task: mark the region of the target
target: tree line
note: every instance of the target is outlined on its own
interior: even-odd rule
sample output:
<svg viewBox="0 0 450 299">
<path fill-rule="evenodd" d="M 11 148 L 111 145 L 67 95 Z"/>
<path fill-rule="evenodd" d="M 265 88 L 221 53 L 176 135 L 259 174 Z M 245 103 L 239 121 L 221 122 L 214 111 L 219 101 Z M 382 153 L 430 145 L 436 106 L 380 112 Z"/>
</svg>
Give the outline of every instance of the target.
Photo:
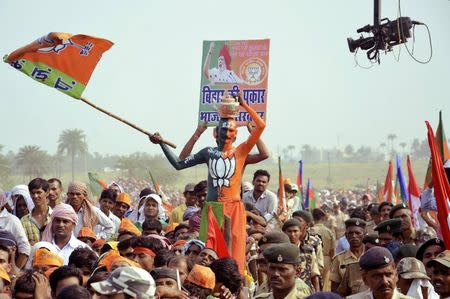
<svg viewBox="0 0 450 299">
<path fill-rule="evenodd" d="M 101 154 L 97 152 L 89 152 L 85 133 L 79 129 L 68 129 L 61 132 L 58 141 L 58 146 L 55 154 L 50 154 L 36 145 L 26 145 L 20 148 L 16 153 L 11 151 L 4 153 L 2 144 L 0 147 L 0 179 L 4 180 L 13 175 L 29 178 L 43 176 L 51 176 L 60 177 L 64 173 L 70 172 L 73 180 L 76 173 L 92 171 L 98 172 L 119 171 L 123 177 L 148 177 L 148 170 L 160 174 L 162 179 L 161 183 L 167 183 L 176 178 L 176 171 L 169 167 L 165 158 L 161 155 L 152 155 L 142 152 L 137 152 L 127 155 L 117 155 Z M 405 142 L 395 143 L 397 136 L 389 133 L 385 141 L 381 142 L 378 148 L 367 146 L 361 146 L 357 148 L 350 144 L 340 148 L 335 147 L 330 149 L 319 148 L 306 144 L 300 146 L 288 145 L 282 149 L 280 154 L 285 162 L 295 163 L 301 159 L 307 163 L 360 163 L 384 161 L 393 158 L 397 154 L 404 156 L 409 153 L 415 160 L 429 159 L 429 150 L 427 140 L 414 139 L 410 143 Z"/>
</svg>

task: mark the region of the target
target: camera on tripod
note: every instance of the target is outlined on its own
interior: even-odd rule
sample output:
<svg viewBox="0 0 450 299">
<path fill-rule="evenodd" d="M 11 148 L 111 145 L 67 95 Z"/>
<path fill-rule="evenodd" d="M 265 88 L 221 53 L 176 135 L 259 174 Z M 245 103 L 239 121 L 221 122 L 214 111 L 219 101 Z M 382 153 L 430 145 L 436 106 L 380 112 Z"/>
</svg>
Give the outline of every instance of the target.
<svg viewBox="0 0 450 299">
<path fill-rule="evenodd" d="M 353 53 L 359 48 L 363 50 L 367 50 L 367 56 L 369 60 L 375 60 L 379 62 L 379 50 L 391 51 L 394 46 L 401 44 L 406 43 L 407 39 L 411 37 L 411 29 L 413 25 L 422 24 L 421 22 L 413 21 L 408 17 L 400 17 L 397 19 L 392 21 L 387 18 L 380 19 L 380 0 L 374 0 L 374 25 L 367 25 L 361 28 L 357 29 L 357 33 L 361 33 L 360 39 L 347 38 L 347 41 L 350 52 Z M 372 36 L 366 37 L 362 36 L 362 32 L 372 34 Z"/>
</svg>

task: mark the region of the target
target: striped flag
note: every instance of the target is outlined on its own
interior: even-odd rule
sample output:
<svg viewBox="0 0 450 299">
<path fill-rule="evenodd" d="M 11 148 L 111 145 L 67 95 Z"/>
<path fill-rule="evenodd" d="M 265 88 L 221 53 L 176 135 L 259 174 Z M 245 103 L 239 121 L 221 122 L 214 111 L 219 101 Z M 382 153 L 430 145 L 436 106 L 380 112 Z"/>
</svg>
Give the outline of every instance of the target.
<svg viewBox="0 0 450 299">
<path fill-rule="evenodd" d="M 409 207 L 410 208 L 413 218 L 413 224 L 415 228 L 419 228 L 419 218 L 420 214 L 419 210 L 420 206 L 420 192 L 416 181 L 414 176 L 410 159 L 409 154 L 407 157 L 407 164 L 409 183 L 408 181 Z"/>
<path fill-rule="evenodd" d="M 450 212 L 449 205 L 450 185 L 446 176 L 442 161 L 442 157 L 441 156 L 430 124 L 427 121 L 426 123 L 428 130 L 427 134 L 431 155 L 431 166 L 433 182 L 434 194 L 435 195 L 438 212 L 438 219 L 440 226 L 441 231 L 446 248 L 450 248 Z"/>
<path fill-rule="evenodd" d="M 87 85 L 92 73 L 101 57 L 104 52 L 110 49 L 113 43 L 107 40 L 86 35 L 73 35 L 66 33 L 52 32 L 9 54 L 4 56 L 3 60 L 10 65 L 33 79 L 56 89 L 76 99 L 80 99 L 83 92 Z"/>
<path fill-rule="evenodd" d="M 222 232 L 218 224 L 212 209 L 211 205 L 208 205 L 208 219 L 207 232 L 207 236 L 205 244 L 205 247 L 211 248 L 218 254 L 219 258 L 224 258 L 230 256 L 226 242 Z"/>
<path fill-rule="evenodd" d="M 311 212 L 315 207 L 316 209 L 316 202 L 315 193 L 314 193 L 310 179 L 308 178 L 307 182 L 307 186 L 305 194 L 305 209 L 309 209 Z"/>
<path fill-rule="evenodd" d="M 297 184 L 299 188 L 300 194 L 301 192 L 301 197 L 303 197 L 303 166 L 303 162 L 301 159 L 299 162 L 299 167 L 297 175 Z"/>
<path fill-rule="evenodd" d="M 103 190 L 107 188 L 107 184 L 101 179 L 99 177 L 97 173 L 88 172 L 89 181 L 89 185 L 91 192 L 94 196 L 99 196 Z"/>
</svg>

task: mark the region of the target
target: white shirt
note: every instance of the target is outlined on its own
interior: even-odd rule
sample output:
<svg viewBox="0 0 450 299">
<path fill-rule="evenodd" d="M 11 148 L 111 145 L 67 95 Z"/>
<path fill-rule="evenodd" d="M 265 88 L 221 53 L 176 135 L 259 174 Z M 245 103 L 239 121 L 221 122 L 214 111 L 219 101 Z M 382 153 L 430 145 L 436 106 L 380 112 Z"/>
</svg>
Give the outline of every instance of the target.
<svg viewBox="0 0 450 299">
<path fill-rule="evenodd" d="M 71 238 L 69 241 L 62 249 L 58 247 L 54 241 L 54 239 L 52 239 L 52 243 L 56 248 L 58 252 L 58 254 L 64 261 L 64 265 L 68 265 L 70 255 L 76 248 L 81 247 L 85 247 L 90 248 L 88 245 L 83 242 L 79 240 L 72 234 Z"/>
<path fill-rule="evenodd" d="M 94 206 L 92 206 L 92 210 L 95 215 L 97 216 L 98 222 L 98 223 L 94 228 L 97 238 L 107 240 L 108 237 L 114 234 L 114 225 L 113 221 L 109 218 L 98 208 Z M 73 232 L 75 236 L 78 236 L 78 234 L 80 230 L 83 226 L 83 218 L 84 212 L 82 208 L 77 212 L 78 218 L 78 222 Z"/>
<path fill-rule="evenodd" d="M 114 227 L 113 234 L 117 234 L 121 223 L 121 220 L 116 216 L 112 213 L 110 211 L 108 217 L 113 223 Z M 95 234 L 98 235 L 102 233 L 102 226 L 99 224 L 97 224 L 94 229 Z M 110 236 L 107 236 L 106 240 L 111 239 L 109 238 L 113 235 L 108 235 Z"/>
<path fill-rule="evenodd" d="M 278 200 L 276 195 L 272 192 L 268 190 L 264 191 L 264 192 L 258 199 L 254 199 L 253 190 L 243 193 L 243 198 L 244 202 L 252 203 L 258 209 L 268 223 L 276 214 L 278 206 Z"/>
<path fill-rule="evenodd" d="M 18 218 L 10 213 L 4 208 L 0 214 L 0 229 L 9 231 L 15 236 L 18 248 L 18 253 L 23 254 L 29 256 L 31 251 L 31 247 L 30 245 L 24 229 L 19 218 Z"/>
<path fill-rule="evenodd" d="M 209 79 L 214 83 L 234 83 L 241 84 L 246 83 L 233 72 L 235 71 L 225 69 L 222 71 L 215 67 L 209 70 Z"/>
</svg>

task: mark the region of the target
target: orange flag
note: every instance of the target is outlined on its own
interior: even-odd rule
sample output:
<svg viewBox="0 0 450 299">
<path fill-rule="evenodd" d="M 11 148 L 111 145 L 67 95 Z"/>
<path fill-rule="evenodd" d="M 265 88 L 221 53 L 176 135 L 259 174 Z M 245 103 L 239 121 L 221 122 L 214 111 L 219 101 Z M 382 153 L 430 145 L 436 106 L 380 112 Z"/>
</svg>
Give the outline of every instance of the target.
<svg viewBox="0 0 450 299">
<path fill-rule="evenodd" d="M 4 57 L 4 62 L 8 63 L 16 69 L 24 73 L 37 81 L 52 87 L 77 99 L 81 98 L 82 93 L 87 85 L 91 75 L 99 60 L 104 52 L 111 48 L 113 43 L 107 40 L 86 35 L 73 35 L 66 33 L 52 32 L 48 34 Z"/>
</svg>

